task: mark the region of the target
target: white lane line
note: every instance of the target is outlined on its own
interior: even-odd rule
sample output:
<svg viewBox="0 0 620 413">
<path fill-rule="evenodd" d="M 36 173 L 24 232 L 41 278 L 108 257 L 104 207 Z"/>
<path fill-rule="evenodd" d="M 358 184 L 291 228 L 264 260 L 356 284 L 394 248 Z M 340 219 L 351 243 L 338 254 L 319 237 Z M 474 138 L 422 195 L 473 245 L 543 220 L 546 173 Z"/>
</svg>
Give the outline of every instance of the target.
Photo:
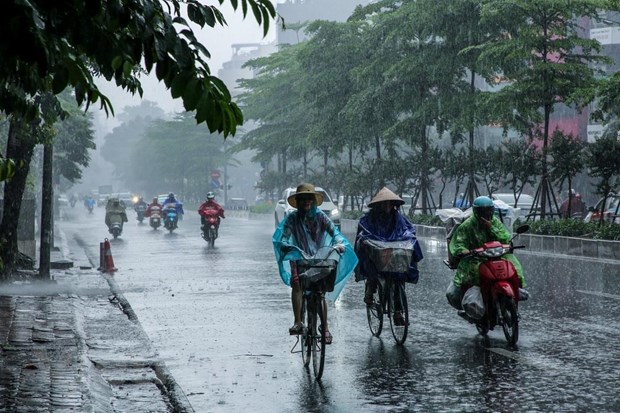
<svg viewBox="0 0 620 413">
<path fill-rule="evenodd" d="M 593 291 L 579 290 L 575 290 L 578 292 L 584 294 L 597 296 L 614 299 L 619 300 L 620 300 L 620 295 L 610 294 L 601 292 Z"/>
<path fill-rule="evenodd" d="M 516 361 L 522 362 L 526 364 L 531 364 L 531 362 L 526 359 L 518 354 L 508 350 L 502 348 L 498 348 L 490 347 L 492 348 L 487 348 L 487 350 L 503 356 L 509 358 L 510 358 Z"/>
<path fill-rule="evenodd" d="M 493 347 L 485 349 L 496 354 L 515 360 L 526 365 L 538 368 L 548 370 L 555 370 L 560 369 L 566 367 L 566 364 L 563 364 L 558 361 L 544 357 L 539 356 L 534 358 L 530 357 L 526 357 L 514 352 L 507 350 L 503 348 L 498 348 Z"/>
</svg>

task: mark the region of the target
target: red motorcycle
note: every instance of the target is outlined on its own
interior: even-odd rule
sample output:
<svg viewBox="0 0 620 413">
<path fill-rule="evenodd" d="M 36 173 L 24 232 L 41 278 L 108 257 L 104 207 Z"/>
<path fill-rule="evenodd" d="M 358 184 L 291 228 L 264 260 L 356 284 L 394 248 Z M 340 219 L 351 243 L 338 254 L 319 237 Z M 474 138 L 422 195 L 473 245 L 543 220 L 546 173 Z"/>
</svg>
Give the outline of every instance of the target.
<svg viewBox="0 0 620 413">
<path fill-rule="evenodd" d="M 219 222 L 218 211 L 215 209 L 207 209 L 200 212 L 200 215 L 204 217 L 204 223 L 202 227 L 202 236 L 205 241 L 207 241 L 208 245 L 212 247 L 214 246 L 214 242 L 218 235 L 218 220 Z"/>
<path fill-rule="evenodd" d="M 486 259 L 480 265 L 480 285 L 479 289 L 482 300 L 482 305 L 476 317 L 472 316 L 472 312 L 465 307 L 463 317 L 476 326 L 479 333 L 484 336 L 496 326 L 501 326 L 508 344 L 513 347 L 517 342 L 519 334 L 519 317 L 518 310 L 520 281 L 515 268 L 511 262 L 503 258 L 507 254 L 511 253 L 516 249 L 525 248 L 525 246 L 514 246 L 512 241 L 516 236 L 529 231 L 529 225 L 524 225 L 517 228 L 515 237 L 511 239 L 509 244 L 503 244 L 498 241 L 487 242 L 482 246 L 473 250 L 461 258 L 477 257 Z M 470 292 L 472 297 L 479 292 L 474 289 L 466 291 L 464 298 Z M 453 270 L 455 266 L 450 266 Z"/>
</svg>

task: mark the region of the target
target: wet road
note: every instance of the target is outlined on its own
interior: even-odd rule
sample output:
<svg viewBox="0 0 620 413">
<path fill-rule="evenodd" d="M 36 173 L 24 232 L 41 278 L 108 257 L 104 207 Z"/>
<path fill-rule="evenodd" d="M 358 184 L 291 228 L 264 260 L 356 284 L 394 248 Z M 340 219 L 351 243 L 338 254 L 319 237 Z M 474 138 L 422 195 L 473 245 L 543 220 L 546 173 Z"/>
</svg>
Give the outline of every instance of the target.
<svg viewBox="0 0 620 413">
<path fill-rule="evenodd" d="M 213 250 L 200 237 L 198 215 L 190 212 L 175 233 L 151 230 L 147 224 L 138 225 L 132 213 L 121 239 L 112 242 L 112 252 L 118 271 L 116 279 L 178 384 L 182 387 L 196 412 L 235 412 L 250 409 L 261 412 L 436 412 L 533 412 L 620 411 L 618 393 L 620 354 L 620 265 L 587 260 L 550 257 L 524 252 L 520 254 L 533 299 L 522 304 L 518 349 L 508 349 L 502 331 L 491 331 L 488 342 L 476 334 L 476 329 L 459 318 L 445 300 L 445 289 L 453 274 L 441 262 L 446 253 L 444 242 L 422 239 L 425 258 L 421 264 L 420 283 L 407 287 L 412 322 L 407 343 L 397 347 L 388 331 L 379 338 L 372 337 L 367 327 L 362 284 L 351 281 L 338 302 L 329 304 L 329 320 L 335 343 L 327 348 L 326 371 L 320 385 L 303 369 L 300 355 L 289 353 L 295 340 L 287 334 L 292 321 L 289 289 L 279 280 L 270 241 L 274 229 L 272 216 L 263 220 L 225 219 Z M 80 237 L 96 257 L 100 243 L 107 235 L 101 208 L 91 217 L 78 208 L 69 211 L 70 219 L 59 223 L 67 235 Z"/>
</svg>

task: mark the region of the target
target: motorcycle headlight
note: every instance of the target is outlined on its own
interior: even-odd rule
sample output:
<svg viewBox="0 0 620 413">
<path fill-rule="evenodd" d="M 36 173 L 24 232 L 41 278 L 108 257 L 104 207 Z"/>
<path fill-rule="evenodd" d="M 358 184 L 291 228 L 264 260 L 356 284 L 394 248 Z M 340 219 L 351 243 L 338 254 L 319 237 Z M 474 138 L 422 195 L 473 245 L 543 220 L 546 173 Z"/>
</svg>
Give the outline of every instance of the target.
<svg viewBox="0 0 620 413">
<path fill-rule="evenodd" d="M 139 198 L 138 196 L 134 196 L 132 199 L 132 201 L 134 204 L 138 202 Z"/>
<path fill-rule="evenodd" d="M 483 255 L 487 257 L 497 257 L 501 256 L 504 252 L 504 248 L 502 247 L 494 247 L 496 248 L 492 248 L 485 250 Z"/>
</svg>

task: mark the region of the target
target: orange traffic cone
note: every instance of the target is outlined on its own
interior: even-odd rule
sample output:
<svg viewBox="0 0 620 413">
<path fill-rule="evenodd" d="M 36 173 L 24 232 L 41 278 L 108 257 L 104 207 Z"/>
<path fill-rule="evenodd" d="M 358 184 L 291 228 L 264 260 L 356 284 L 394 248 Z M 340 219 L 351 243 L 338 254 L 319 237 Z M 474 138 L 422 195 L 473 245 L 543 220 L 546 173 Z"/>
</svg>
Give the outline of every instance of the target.
<svg viewBox="0 0 620 413">
<path fill-rule="evenodd" d="M 105 272 L 111 273 L 115 271 L 117 271 L 117 269 L 114 265 L 113 258 L 112 256 L 110 243 L 108 239 L 106 237 L 104 244 L 105 253 L 104 262 Z"/>
</svg>

